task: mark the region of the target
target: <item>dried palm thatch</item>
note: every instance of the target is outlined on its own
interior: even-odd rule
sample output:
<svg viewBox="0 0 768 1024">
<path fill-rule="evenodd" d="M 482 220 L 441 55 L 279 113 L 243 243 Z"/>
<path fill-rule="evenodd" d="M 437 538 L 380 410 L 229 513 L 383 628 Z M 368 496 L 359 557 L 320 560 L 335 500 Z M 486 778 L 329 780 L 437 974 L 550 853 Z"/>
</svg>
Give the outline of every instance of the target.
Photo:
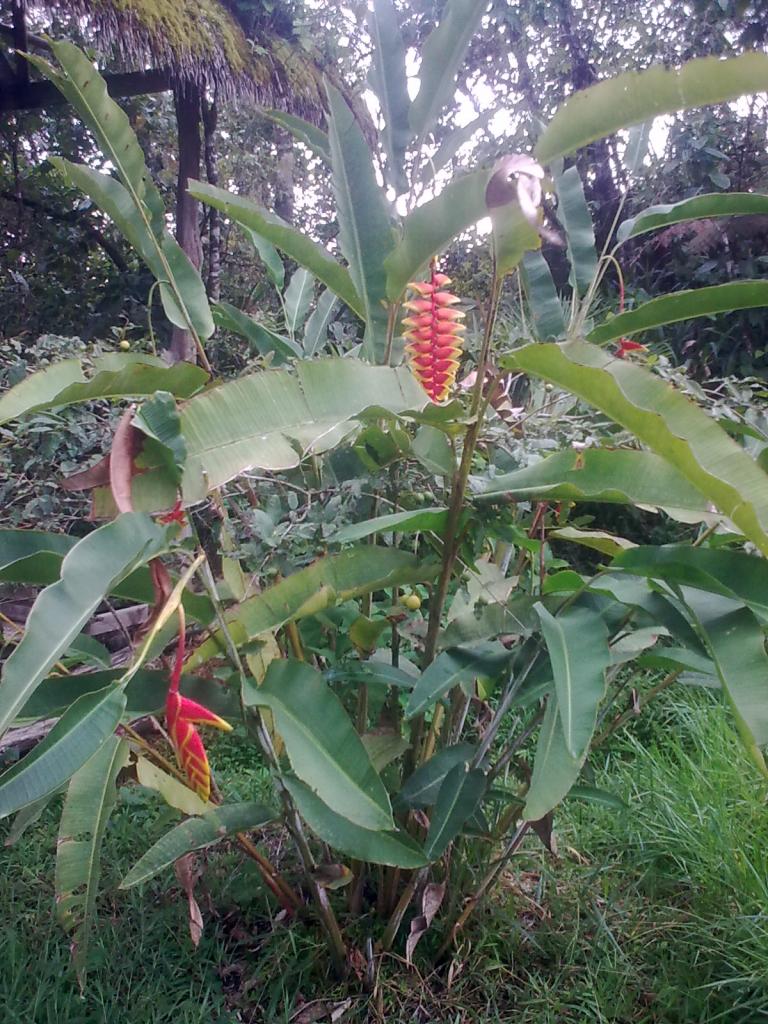
<svg viewBox="0 0 768 1024">
<path fill-rule="evenodd" d="M 223 100 L 246 97 L 265 107 L 287 108 L 314 121 L 323 109 L 322 60 L 318 53 L 309 52 L 265 27 L 255 41 L 248 40 L 238 22 L 225 5 L 217 0 L 47 0 L 37 0 L 28 6 L 29 16 L 56 14 L 77 18 L 85 35 L 94 39 L 99 52 L 125 70 L 156 68 L 167 69 L 174 86 L 192 86 L 213 93 Z"/>
</svg>

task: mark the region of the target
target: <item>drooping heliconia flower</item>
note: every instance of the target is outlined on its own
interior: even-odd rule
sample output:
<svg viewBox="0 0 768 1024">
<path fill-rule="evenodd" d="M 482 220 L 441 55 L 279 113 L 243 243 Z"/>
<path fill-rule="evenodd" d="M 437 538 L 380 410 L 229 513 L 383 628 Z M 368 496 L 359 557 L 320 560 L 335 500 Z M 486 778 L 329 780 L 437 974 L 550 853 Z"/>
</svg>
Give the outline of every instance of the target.
<svg viewBox="0 0 768 1024">
<path fill-rule="evenodd" d="M 179 765 L 185 773 L 193 789 L 203 801 L 209 801 L 211 786 L 211 773 L 206 751 L 195 725 L 206 724 L 225 731 L 231 731 L 231 725 L 200 704 L 180 694 L 179 688 L 185 648 L 185 622 L 183 608 L 179 605 L 179 631 L 175 663 L 166 700 L 166 725 Z"/>
<path fill-rule="evenodd" d="M 408 288 L 416 293 L 416 297 L 403 304 L 412 315 L 403 320 L 404 336 L 407 340 L 406 351 L 412 371 L 432 401 L 441 402 L 447 398 L 454 384 L 463 340 L 461 334 L 465 329 L 461 322 L 466 314 L 453 308 L 460 300 L 445 288 L 452 282 L 445 274 L 439 273 L 433 266 L 430 281 L 409 283 Z"/>
</svg>

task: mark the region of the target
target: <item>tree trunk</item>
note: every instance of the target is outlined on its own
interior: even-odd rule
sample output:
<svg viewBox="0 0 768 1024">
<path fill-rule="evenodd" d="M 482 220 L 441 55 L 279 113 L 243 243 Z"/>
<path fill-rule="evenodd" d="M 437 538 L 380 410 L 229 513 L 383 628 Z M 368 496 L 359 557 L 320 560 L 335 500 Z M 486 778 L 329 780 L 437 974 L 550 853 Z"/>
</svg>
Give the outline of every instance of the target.
<svg viewBox="0 0 768 1024">
<path fill-rule="evenodd" d="M 202 253 L 197 201 L 187 193 L 189 179 L 200 179 L 201 167 L 201 139 L 200 132 L 201 110 L 201 92 L 197 86 L 188 84 L 175 89 L 174 96 L 178 134 L 178 171 L 176 205 L 176 239 L 196 269 L 201 267 Z M 191 332 L 182 328 L 174 327 L 170 349 L 170 360 L 196 362 L 196 348 Z"/>
<path fill-rule="evenodd" d="M 221 247 L 221 219 L 219 211 L 213 207 L 207 209 L 208 227 L 208 269 L 206 286 L 209 299 L 216 302 L 220 299 Z M 203 102 L 204 147 L 207 182 L 212 185 L 218 185 L 218 175 L 216 159 L 215 140 L 218 112 L 216 98 L 211 103 Z"/>
</svg>

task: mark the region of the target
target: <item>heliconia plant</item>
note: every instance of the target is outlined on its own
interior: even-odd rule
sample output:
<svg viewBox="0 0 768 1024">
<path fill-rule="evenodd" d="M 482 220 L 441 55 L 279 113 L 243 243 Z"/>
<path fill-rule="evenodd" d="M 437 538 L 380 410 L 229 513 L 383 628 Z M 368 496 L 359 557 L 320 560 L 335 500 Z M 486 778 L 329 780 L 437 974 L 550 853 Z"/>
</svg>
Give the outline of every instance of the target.
<svg viewBox="0 0 768 1024">
<path fill-rule="evenodd" d="M 162 745 L 137 737 L 130 724 L 140 714 L 161 713 L 196 811 L 151 846 L 122 884 L 143 883 L 187 855 L 234 835 L 289 918 L 311 899 L 337 973 L 345 974 L 350 958 L 342 914 L 371 911 L 377 953 L 392 948 L 429 891 L 438 957 L 448 952 L 530 831 L 550 842 L 553 812 L 577 784 L 591 751 L 626 720 L 626 687 L 648 670 L 662 674 L 648 694 L 656 696 L 688 670 L 719 688 L 757 771 L 767 774 L 762 752 L 768 741 L 765 557 L 768 553 L 768 475 L 709 415 L 638 356 L 642 332 L 706 312 L 768 302 L 766 282 L 740 282 L 655 298 L 594 325 L 594 298 L 628 238 L 677 218 L 738 213 L 726 194 L 696 206 L 650 210 L 620 228 L 614 248 L 598 254 L 578 172 L 562 160 L 595 140 L 679 108 L 722 102 L 768 87 L 768 56 L 757 53 L 617 76 L 570 98 L 542 132 L 533 154 L 514 154 L 441 184 L 429 175 L 429 142 L 485 5 L 452 0 L 424 47 L 416 99 L 409 99 L 403 44 L 392 0 L 374 0 L 369 20 L 387 184 L 401 196 L 427 180 L 426 199 L 398 218 L 377 181 L 369 143 L 341 94 L 328 87 L 327 133 L 290 123 L 329 162 L 337 204 L 339 257 L 256 202 L 201 182 L 189 190 L 246 230 L 276 272 L 281 252 L 301 267 L 285 295 L 286 333 L 268 332 L 232 307 L 215 310 L 217 323 L 249 340 L 271 365 L 230 382 L 142 355 L 116 355 L 90 369 L 72 359 L 34 374 L 0 398 L 0 423 L 34 411 L 101 397 L 139 400 L 106 464 L 78 476 L 77 486 L 94 487 L 94 512 L 115 517 L 80 540 L 22 531 L 0 532 L 0 579 L 45 583 L 0 682 L 0 731 L 23 719 L 59 719 L 39 746 L 0 777 L 0 817 L 28 810 L 66 786 L 65 822 L 101 781 L 101 831 L 115 797 L 115 781 L 130 752 L 171 769 Z M 112 217 L 156 277 L 170 321 L 192 329 L 203 353 L 213 322 L 197 272 L 169 242 L 157 195 L 130 127 L 86 57 L 69 44 L 51 44 L 57 67 L 35 57 L 35 66 L 61 89 L 114 159 L 115 178 L 60 160 L 55 166 Z M 246 474 L 322 474 L 342 445 L 377 497 L 367 516 L 325 535 L 326 553 L 281 578 L 249 576 L 227 512 L 238 502 L 230 484 Z M 545 381 L 623 428 L 604 447 L 564 448 L 537 462 L 511 464 L 502 442 L 516 429 L 509 374 Z M 69 677 L 66 706 L 57 695 L 56 665 L 108 595 L 153 605 L 151 628 L 129 668 Z M 227 803 L 226 779 L 211 801 L 211 769 L 196 724 L 225 728 L 240 720 L 274 783 L 273 806 Z M 701 525 L 695 542 L 647 547 L 573 520 L 569 508 L 579 501 L 632 504 Z M 490 215 L 491 284 L 475 301 L 481 327 L 464 331 L 463 305 L 438 267 L 455 238 Z M 99 859 L 64 844 L 67 928 L 84 936 L 92 909 Z M 359 321 L 359 352 L 320 358 L 336 308 Z M 266 830 L 280 827 L 292 838 L 300 890 L 264 854 Z M 508 338 L 497 315 L 509 275 L 519 278 L 526 329 Z M 578 572 L 553 558 L 552 545 L 564 541 L 591 548 L 600 562 L 595 573 Z M 541 247 L 542 238 L 565 245 L 571 269 L 569 287 L 558 291 Z M 216 521 L 221 539 L 219 574 L 197 538 L 197 524 Z M 170 553 L 182 576 L 159 592 L 149 563 Z M 428 480 L 434 504 L 414 506 L 412 477 Z M 173 672 L 151 668 L 173 639 L 179 623 Z M 544 223 L 542 190 L 556 195 L 559 225 Z M 187 650 L 184 613 L 206 630 Z M 318 870 L 327 848 L 338 862 L 335 873 Z M 410 960 L 424 930 L 418 924 L 405 947 Z M 581 785 L 581 798 L 613 799 Z M 143 679 L 140 705 L 127 684 Z"/>
</svg>

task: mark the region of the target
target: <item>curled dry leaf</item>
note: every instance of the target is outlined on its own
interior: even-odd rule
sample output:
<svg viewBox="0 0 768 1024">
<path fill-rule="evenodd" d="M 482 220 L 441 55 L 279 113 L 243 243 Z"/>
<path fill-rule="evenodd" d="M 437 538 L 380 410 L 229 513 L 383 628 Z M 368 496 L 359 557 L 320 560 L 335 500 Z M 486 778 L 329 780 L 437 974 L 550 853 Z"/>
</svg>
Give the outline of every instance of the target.
<svg viewBox="0 0 768 1024">
<path fill-rule="evenodd" d="M 445 885 L 436 883 L 430 883 L 425 886 L 422 895 L 422 913 L 414 918 L 411 923 L 410 930 L 406 945 L 406 962 L 411 965 L 414 951 L 421 938 L 429 928 L 441 905 L 445 894 Z"/>
<path fill-rule="evenodd" d="M 138 451 L 142 435 L 133 425 L 133 418 L 135 409 L 132 405 L 122 416 L 114 435 L 109 464 L 109 480 L 115 505 L 120 513 L 133 511 L 131 491 L 131 483 L 134 471 L 133 462 Z"/>
<path fill-rule="evenodd" d="M 194 888 L 202 873 L 197 863 L 197 859 L 193 853 L 188 853 L 174 863 L 174 869 L 177 879 L 184 890 L 188 900 L 189 926 L 191 941 L 196 948 L 199 944 L 203 930 L 203 920 L 200 908 L 194 896 Z"/>
</svg>

